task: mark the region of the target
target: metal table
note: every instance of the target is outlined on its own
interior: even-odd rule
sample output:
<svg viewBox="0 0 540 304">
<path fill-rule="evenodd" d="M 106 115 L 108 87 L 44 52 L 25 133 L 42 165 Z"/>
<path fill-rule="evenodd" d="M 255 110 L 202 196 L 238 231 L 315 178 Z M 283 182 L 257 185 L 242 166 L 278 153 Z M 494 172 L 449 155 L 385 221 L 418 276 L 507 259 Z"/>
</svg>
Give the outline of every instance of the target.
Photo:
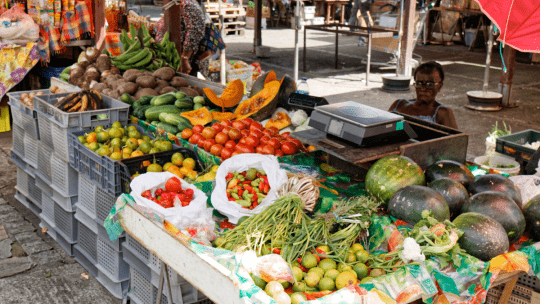
<svg viewBox="0 0 540 304">
<path fill-rule="evenodd" d="M 368 80 L 370 71 L 371 59 L 371 50 L 372 38 L 382 38 L 393 37 L 397 32 L 385 28 L 371 27 L 367 27 L 347 25 L 336 23 L 338 24 L 308 25 L 304 26 L 304 38 L 303 67 L 303 71 L 307 73 L 306 64 L 306 38 L 307 30 L 314 30 L 326 32 L 335 33 L 335 69 L 338 69 L 338 56 L 339 34 L 346 34 L 346 35 L 362 37 L 367 39 L 368 46 L 366 80 L 366 85 L 368 85 Z M 351 29 L 361 30 L 357 32 L 351 31 Z M 347 30 L 339 29 L 341 28 L 347 28 Z M 335 30 L 331 28 L 335 26 Z"/>
</svg>

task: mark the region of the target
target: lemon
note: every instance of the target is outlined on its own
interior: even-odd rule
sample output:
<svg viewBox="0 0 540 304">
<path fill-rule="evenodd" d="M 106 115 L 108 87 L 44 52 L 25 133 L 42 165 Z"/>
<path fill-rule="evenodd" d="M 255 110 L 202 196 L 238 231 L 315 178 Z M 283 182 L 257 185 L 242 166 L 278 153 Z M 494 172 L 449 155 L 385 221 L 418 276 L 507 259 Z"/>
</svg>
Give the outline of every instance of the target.
<svg viewBox="0 0 540 304">
<path fill-rule="evenodd" d="M 361 263 L 356 263 L 358 264 L 354 265 L 353 270 L 356 272 L 358 279 L 362 279 L 368 276 L 368 268 L 365 264 Z"/>
<path fill-rule="evenodd" d="M 354 253 L 356 258 L 356 261 L 363 263 L 367 262 L 369 258 L 369 253 L 367 251 L 363 250 L 359 250 Z"/>
<path fill-rule="evenodd" d="M 331 291 L 335 289 L 335 281 L 329 278 L 322 278 L 319 282 L 318 286 L 319 290 L 324 291 Z"/>
<path fill-rule="evenodd" d="M 351 247 L 354 253 L 355 252 L 356 252 L 360 250 L 364 250 L 363 246 L 362 245 L 358 243 L 354 243 Z"/>
<path fill-rule="evenodd" d="M 297 282 L 301 281 L 304 275 L 303 271 L 299 268 L 297 267 L 292 267 L 292 269 L 293 275 Z"/>
<path fill-rule="evenodd" d="M 327 271 L 324 276 L 325 278 L 329 278 L 335 281 L 335 280 L 340 273 L 340 272 L 335 269 L 331 269 Z"/>
<path fill-rule="evenodd" d="M 350 272 L 347 271 L 340 273 L 336 279 L 336 288 L 339 290 L 350 285 L 357 284 L 357 280 L 356 277 Z"/>
<path fill-rule="evenodd" d="M 293 285 L 292 290 L 294 292 L 305 292 L 306 290 L 306 284 L 303 282 L 298 282 Z"/>
<path fill-rule="evenodd" d="M 352 263 L 356 262 L 356 257 L 354 253 L 350 252 L 347 255 L 346 262 L 348 263 Z"/>
<path fill-rule="evenodd" d="M 344 272 L 346 270 L 351 270 L 352 268 L 352 267 L 347 265 L 343 263 L 339 263 L 337 269 L 340 272 Z"/>
<path fill-rule="evenodd" d="M 319 276 L 319 277 L 323 277 L 325 273 L 325 271 L 319 267 L 314 267 L 310 269 L 309 269 L 308 273 L 312 272 L 316 272 Z"/>
<path fill-rule="evenodd" d="M 309 269 L 310 269 L 317 266 L 317 258 L 313 255 L 309 253 L 305 255 L 304 256 L 301 261 L 301 265 L 306 268 Z"/>
<path fill-rule="evenodd" d="M 337 265 L 335 261 L 331 259 L 322 259 L 319 263 L 318 267 L 319 267 L 326 272 L 331 269 L 336 269 L 337 267 Z"/>
<path fill-rule="evenodd" d="M 321 278 L 316 272 L 312 272 L 307 274 L 306 275 L 304 279 L 304 280 L 307 286 L 312 287 L 317 287 Z"/>
</svg>

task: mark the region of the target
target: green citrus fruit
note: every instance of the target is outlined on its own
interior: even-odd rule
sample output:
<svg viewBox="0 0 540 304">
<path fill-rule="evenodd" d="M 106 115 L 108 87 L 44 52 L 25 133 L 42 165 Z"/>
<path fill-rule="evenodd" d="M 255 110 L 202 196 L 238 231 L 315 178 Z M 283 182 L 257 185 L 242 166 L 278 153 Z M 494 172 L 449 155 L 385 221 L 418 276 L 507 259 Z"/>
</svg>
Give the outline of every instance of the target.
<svg viewBox="0 0 540 304">
<path fill-rule="evenodd" d="M 144 135 L 142 139 L 147 142 L 150 142 L 151 140 L 151 138 L 150 137 L 145 135 L 145 137 Z"/>
<path fill-rule="evenodd" d="M 157 153 L 161 151 L 160 150 L 154 147 L 155 148 L 152 148 L 149 152 L 149 154 Z"/>
<path fill-rule="evenodd" d="M 319 263 L 318 267 L 324 270 L 325 272 L 331 269 L 336 269 L 337 267 L 337 265 L 335 261 L 327 258 L 328 259 L 322 259 Z"/>
<path fill-rule="evenodd" d="M 104 127 L 102 126 L 97 126 L 94 131 L 95 133 L 99 133 L 104 131 Z"/>
<path fill-rule="evenodd" d="M 122 128 L 122 124 L 119 122 L 117 121 L 112 124 L 112 128 L 120 128 L 118 129 Z"/>
<path fill-rule="evenodd" d="M 132 138 L 141 139 L 142 139 L 142 137 L 141 133 L 136 130 L 132 131 L 129 131 L 128 133 L 128 137 Z"/>
<path fill-rule="evenodd" d="M 325 245 L 320 245 L 317 247 L 315 248 L 321 250 L 327 254 L 330 253 L 331 250 L 329 246 Z"/>
<path fill-rule="evenodd" d="M 97 141 L 101 143 L 103 143 L 109 140 L 109 134 L 106 132 L 102 131 L 102 132 L 97 133 Z"/>
<path fill-rule="evenodd" d="M 81 144 L 87 143 L 86 142 L 86 137 L 81 135 L 82 136 L 78 136 L 78 139 Z"/>
<path fill-rule="evenodd" d="M 140 151 L 146 154 L 149 153 L 149 152 L 152 148 L 150 144 L 148 142 L 144 141 L 140 143 L 139 148 Z"/>
<path fill-rule="evenodd" d="M 299 304 L 305 301 L 307 301 L 307 298 L 303 293 L 299 292 L 295 292 L 290 296 L 291 300 L 291 304 Z"/>
<path fill-rule="evenodd" d="M 279 281 L 285 290 L 286 289 L 289 287 L 290 283 L 287 281 L 283 280 L 279 280 Z"/>
<path fill-rule="evenodd" d="M 322 278 L 319 282 L 318 286 L 319 290 L 324 291 L 331 291 L 335 289 L 335 281 L 329 278 Z"/>
<path fill-rule="evenodd" d="M 367 251 L 363 250 L 359 250 L 354 253 L 356 258 L 356 261 L 363 263 L 367 262 L 369 258 L 369 253 Z"/>
<path fill-rule="evenodd" d="M 325 270 L 324 270 L 319 267 L 314 267 L 310 269 L 309 269 L 308 273 L 312 272 L 316 272 L 319 276 L 319 277 L 323 277 L 325 273 Z"/>
<path fill-rule="evenodd" d="M 358 275 L 357 274 L 354 270 L 350 269 L 348 270 L 343 271 L 345 272 L 349 272 L 353 274 L 355 278 L 359 279 L 358 278 Z"/>
<path fill-rule="evenodd" d="M 334 269 L 331 269 L 327 271 L 324 276 L 325 278 L 329 278 L 335 281 L 335 280 L 340 273 L 338 270 Z"/>
<path fill-rule="evenodd" d="M 301 261 L 302 266 L 308 269 L 312 268 L 317 266 L 317 258 L 313 255 L 309 253 L 305 255 L 304 256 Z"/>
<path fill-rule="evenodd" d="M 122 158 L 122 154 L 119 152 L 115 152 L 110 154 L 110 158 L 114 160 L 121 160 Z"/>
<path fill-rule="evenodd" d="M 265 291 L 268 295 L 272 297 L 274 295 L 281 292 L 284 292 L 283 286 L 277 281 L 270 281 L 272 282 L 268 282 L 265 288 Z"/>
<path fill-rule="evenodd" d="M 360 284 L 364 284 L 364 283 L 368 282 L 374 278 L 372 277 L 368 276 L 364 278 L 360 281 Z"/>
<path fill-rule="evenodd" d="M 369 276 L 374 277 L 374 278 L 377 277 L 387 274 L 386 273 L 383 269 L 372 269 L 370 273 L 369 272 Z"/>
<path fill-rule="evenodd" d="M 109 153 L 109 149 L 107 148 L 102 147 L 100 148 L 96 151 L 98 155 L 103 156 L 108 155 Z"/>
<path fill-rule="evenodd" d="M 359 250 L 364 250 L 363 246 L 362 245 L 358 243 L 354 243 L 351 247 L 354 253 L 355 252 Z"/>
<path fill-rule="evenodd" d="M 132 125 L 129 126 L 128 125 L 126 129 L 128 132 L 133 131 L 137 131 L 137 130 L 136 126 Z"/>
<path fill-rule="evenodd" d="M 116 148 L 121 148 L 123 145 L 121 139 L 117 138 L 113 138 L 110 143 L 111 147 Z"/>
<path fill-rule="evenodd" d="M 312 272 L 307 274 L 306 275 L 304 279 L 304 280 L 307 286 L 312 287 L 316 287 L 318 284 L 321 278 L 318 273 L 314 272 Z"/>
<path fill-rule="evenodd" d="M 352 269 L 352 267 L 347 265 L 343 263 L 339 263 L 337 267 L 337 269 L 339 272 L 343 272 L 343 271 Z"/>
<path fill-rule="evenodd" d="M 356 277 L 350 272 L 347 271 L 340 273 L 336 279 L 336 288 L 339 290 L 350 285 L 357 284 L 357 280 Z"/>
<path fill-rule="evenodd" d="M 129 138 L 126 143 L 126 147 L 131 149 L 132 150 L 136 150 L 138 147 L 138 142 L 137 140 L 133 138 Z"/>
<path fill-rule="evenodd" d="M 147 171 L 148 172 L 161 172 L 163 171 L 161 166 L 158 164 L 152 164 L 148 166 Z"/>
<path fill-rule="evenodd" d="M 97 151 L 99 147 L 97 142 L 92 142 L 91 144 L 90 142 L 88 148 L 95 152 L 96 151 Z"/>
<path fill-rule="evenodd" d="M 292 269 L 293 275 L 297 282 L 301 281 L 304 275 L 303 271 L 299 268 L 297 267 L 292 267 Z"/>
<path fill-rule="evenodd" d="M 122 138 L 123 136 L 122 131 L 121 133 L 120 129 L 116 128 L 112 128 L 108 133 L 110 138 Z"/>
<path fill-rule="evenodd" d="M 264 290 L 266 286 L 266 282 L 258 276 L 251 274 L 250 275 L 253 280 L 255 284 L 256 285 L 260 288 Z"/>
<path fill-rule="evenodd" d="M 352 263 L 356 262 L 356 257 L 354 253 L 350 252 L 347 255 L 346 262 L 348 263 Z"/>
<path fill-rule="evenodd" d="M 298 282 L 293 285 L 292 290 L 294 292 L 305 292 L 306 290 L 306 284 L 303 282 Z"/>
<path fill-rule="evenodd" d="M 182 166 L 182 165 L 184 158 L 182 154 L 178 152 L 172 155 L 171 160 L 172 163 L 177 166 Z"/>
<path fill-rule="evenodd" d="M 356 263 L 358 264 L 354 265 L 353 269 L 356 273 L 358 277 L 358 279 L 362 279 L 368 276 L 368 267 L 363 263 Z"/>
</svg>

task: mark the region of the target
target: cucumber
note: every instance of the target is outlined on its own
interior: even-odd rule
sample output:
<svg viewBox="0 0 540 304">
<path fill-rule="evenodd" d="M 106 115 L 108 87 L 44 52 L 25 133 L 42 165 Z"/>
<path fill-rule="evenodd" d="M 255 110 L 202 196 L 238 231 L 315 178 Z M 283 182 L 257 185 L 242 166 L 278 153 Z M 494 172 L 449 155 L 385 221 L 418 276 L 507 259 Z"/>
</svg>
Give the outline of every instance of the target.
<svg viewBox="0 0 540 304">
<path fill-rule="evenodd" d="M 150 101 L 150 104 L 154 106 L 159 106 L 163 105 L 174 104 L 176 100 L 176 98 L 174 94 L 163 94 L 165 95 L 161 95 L 154 98 Z"/>
<path fill-rule="evenodd" d="M 193 100 L 194 103 L 198 103 L 204 105 L 205 103 L 204 97 L 200 96 L 196 96 L 198 97 L 194 97 Z"/>
<path fill-rule="evenodd" d="M 163 105 L 161 106 L 153 106 L 149 108 L 145 111 L 145 116 L 147 121 L 154 121 L 159 120 L 159 114 L 166 112 L 164 113 L 176 114 L 180 112 L 180 109 L 173 105 Z"/>
<path fill-rule="evenodd" d="M 186 96 L 183 92 L 179 91 L 178 91 L 174 93 L 176 98 L 179 100 L 186 97 Z"/>
<path fill-rule="evenodd" d="M 128 104 L 133 105 L 134 101 L 130 95 L 126 93 L 121 95 L 121 101 Z"/>
<path fill-rule="evenodd" d="M 168 133 L 173 134 L 175 134 L 179 132 L 178 128 L 176 126 L 166 123 L 162 122 L 158 122 L 156 126 L 157 126 L 157 128 L 161 129 Z"/>
<path fill-rule="evenodd" d="M 181 109 L 193 109 L 194 103 L 191 101 L 187 99 L 182 99 L 180 100 L 176 100 L 174 103 L 175 106 Z"/>
<path fill-rule="evenodd" d="M 143 105 L 134 109 L 133 114 L 134 116 L 140 119 L 145 119 L 145 111 L 153 106 L 147 105 Z"/>
<path fill-rule="evenodd" d="M 193 108 L 193 110 L 197 110 L 202 108 L 203 107 L 204 107 L 202 104 L 198 103 L 194 103 Z"/>
<path fill-rule="evenodd" d="M 141 97 L 138 101 L 141 105 L 147 105 L 149 104 L 151 100 L 154 96 L 145 96 Z"/>
<path fill-rule="evenodd" d="M 161 121 L 154 121 L 150 124 L 156 126 L 157 126 L 157 124 Z"/>
<path fill-rule="evenodd" d="M 139 101 L 135 101 L 132 105 L 132 108 L 135 109 L 136 109 L 142 106 Z"/>
</svg>

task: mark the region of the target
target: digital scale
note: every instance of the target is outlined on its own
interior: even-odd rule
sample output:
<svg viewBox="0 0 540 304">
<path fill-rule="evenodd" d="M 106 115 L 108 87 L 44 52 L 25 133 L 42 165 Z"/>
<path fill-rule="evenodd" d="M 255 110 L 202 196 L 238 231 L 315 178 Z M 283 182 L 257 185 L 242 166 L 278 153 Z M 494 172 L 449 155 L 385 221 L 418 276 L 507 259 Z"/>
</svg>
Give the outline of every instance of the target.
<svg viewBox="0 0 540 304">
<path fill-rule="evenodd" d="M 291 109 L 299 110 L 297 109 L 304 110 L 309 116 L 315 108 L 315 107 L 329 104 L 325 98 L 302 94 L 296 93 L 291 93 L 288 100 L 288 107 Z"/>
<path fill-rule="evenodd" d="M 355 102 L 350 101 L 340 103 L 321 106 L 315 108 L 310 117 L 309 126 L 326 133 L 327 135 L 332 136 L 363 146 L 378 144 L 385 142 L 398 142 L 416 138 L 418 136 L 402 116 Z"/>
</svg>

